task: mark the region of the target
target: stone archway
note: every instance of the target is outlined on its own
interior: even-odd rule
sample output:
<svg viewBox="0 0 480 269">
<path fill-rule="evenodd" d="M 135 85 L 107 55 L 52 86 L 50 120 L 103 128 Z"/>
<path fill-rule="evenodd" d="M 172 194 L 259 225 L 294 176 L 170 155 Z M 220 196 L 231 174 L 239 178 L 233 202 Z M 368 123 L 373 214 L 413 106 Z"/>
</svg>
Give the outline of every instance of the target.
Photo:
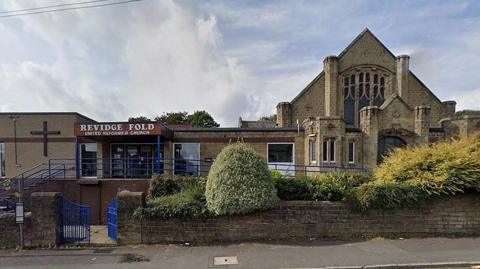
<svg viewBox="0 0 480 269">
<path fill-rule="evenodd" d="M 378 142 L 378 146 L 377 163 L 381 163 L 386 155 L 388 155 L 390 151 L 394 149 L 394 148 L 405 147 L 407 144 L 403 139 L 397 136 L 383 136 L 381 137 L 380 137 Z"/>
</svg>

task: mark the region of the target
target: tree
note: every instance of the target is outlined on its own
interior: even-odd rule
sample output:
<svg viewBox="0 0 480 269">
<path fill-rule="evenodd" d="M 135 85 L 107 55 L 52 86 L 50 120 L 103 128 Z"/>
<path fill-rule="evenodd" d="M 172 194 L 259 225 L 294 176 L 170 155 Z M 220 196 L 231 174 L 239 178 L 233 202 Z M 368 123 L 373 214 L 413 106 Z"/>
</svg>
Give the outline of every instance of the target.
<svg viewBox="0 0 480 269">
<path fill-rule="evenodd" d="M 218 127 L 220 126 L 207 111 L 195 111 L 194 113 L 188 116 L 188 122 L 194 127 L 200 127 L 207 128 Z"/>
<path fill-rule="evenodd" d="M 156 121 L 159 121 L 164 124 L 188 124 L 188 112 L 184 111 L 185 112 L 171 112 L 163 113 L 162 115 L 155 118 Z"/>
<path fill-rule="evenodd" d="M 259 121 L 264 122 L 271 122 L 276 123 L 277 119 L 277 115 L 275 114 L 273 114 L 269 116 L 264 116 L 259 119 Z"/>
<path fill-rule="evenodd" d="M 128 118 L 128 122 L 151 122 L 152 120 L 144 116 L 138 116 L 136 117 L 130 117 Z"/>
</svg>

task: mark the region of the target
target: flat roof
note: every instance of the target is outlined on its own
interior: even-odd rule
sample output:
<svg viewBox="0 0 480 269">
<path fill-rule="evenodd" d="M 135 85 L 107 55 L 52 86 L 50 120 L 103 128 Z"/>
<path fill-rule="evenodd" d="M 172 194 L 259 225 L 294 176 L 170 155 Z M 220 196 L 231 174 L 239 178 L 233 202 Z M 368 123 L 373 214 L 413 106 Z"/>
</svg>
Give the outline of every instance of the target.
<svg viewBox="0 0 480 269">
<path fill-rule="evenodd" d="M 287 127 L 276 127 L 254 128 L 250 128 L 230 127 L 217 127 L 213 128 L 176 128 L 172 130 L 175 132 L 296 132 L 300 131 L 303 132 L 304 130 L 303 128 L 297 129 L 299 128 Z"/>
<path fill-rule="evenodd" d="M 91 118 L 77 112 L 0 112 L 0 115 L 74 115 L 79 116 L 94 122 L 96 123 L 97 121 Z"/>
</svg>

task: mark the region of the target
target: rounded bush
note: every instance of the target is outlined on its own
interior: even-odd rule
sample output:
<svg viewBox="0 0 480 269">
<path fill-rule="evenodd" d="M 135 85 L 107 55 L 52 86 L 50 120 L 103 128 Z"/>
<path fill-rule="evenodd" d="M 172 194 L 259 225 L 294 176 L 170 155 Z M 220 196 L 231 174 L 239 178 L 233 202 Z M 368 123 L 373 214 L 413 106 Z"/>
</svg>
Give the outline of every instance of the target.
<svg viewBox="0 0 480 269">
<path fill-rule="evenodd" d="M 271 174 L 265 161 L 251 148 L 242 143 L 237 143 L 225 147 L 219 154 L 210 169 L 207 180 L 206 190 L 207 208 L 216 215 L 228 215 L 245 213 L 272 208 L 278 202 L 277 192 L 273 182 Z"/>
</svg>

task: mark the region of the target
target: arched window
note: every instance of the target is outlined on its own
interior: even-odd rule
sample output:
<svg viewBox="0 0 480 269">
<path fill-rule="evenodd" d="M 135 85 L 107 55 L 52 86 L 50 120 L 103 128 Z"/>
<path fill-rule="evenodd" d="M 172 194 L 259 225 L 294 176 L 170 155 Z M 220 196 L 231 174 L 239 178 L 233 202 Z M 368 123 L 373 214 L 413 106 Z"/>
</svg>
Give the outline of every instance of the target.
<svg viewBox="0 0 480 269">
<path fill-rule="evenodd" d="M 344 79 L 344 119 L 346 123 L 346 124 L 350 124 L 352 125 L 354 124 L 355 116 L 355 87 L 353 86 L 350 89 L 349 78 L 347 77 L 345 78 Z M 355 84 L 355 78 L 356 77 L 352 76 L 353 81 L 352 85 L 356 85 Z"/>
<path fill-rule="evenodd" d="M 360 72 L 346 75 L 343 79 L 344 87 L 344 120 L 347 125 L 351 125 L 358 126 L 360 122 L 360 116 L 359 112 L 363 107 L 375 105 L 379 107 L 383 104 L 385 97 L 385 75 L 374 71 L 370 71 L 368 72 Z"/>
<path fill-rule="evenodd" d="M 385 156 L 387 156 L 392 149 L 400 147 L 405 147 L 406 143 L 401 138 L 394 136 L 386 136 L 380 138 L 378 144 L 379 142 L 378 149 L 377 162 L 380 163 L 382 162 Z"/>
</svg>

